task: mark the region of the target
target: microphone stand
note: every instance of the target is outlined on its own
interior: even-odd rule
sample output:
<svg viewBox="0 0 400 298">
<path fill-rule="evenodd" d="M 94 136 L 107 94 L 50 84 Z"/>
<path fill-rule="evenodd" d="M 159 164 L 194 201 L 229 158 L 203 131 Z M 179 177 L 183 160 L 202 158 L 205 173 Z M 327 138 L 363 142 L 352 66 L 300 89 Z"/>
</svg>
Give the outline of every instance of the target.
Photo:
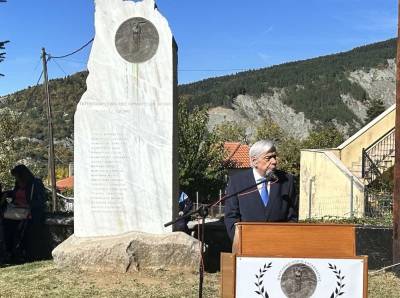
<svg viewBox="0 0 400 298">
<path fill-rule="evenodd" d="M 172 225 L 181 220 L 188 218 L 193 215 L 198 214 L 201 218 L 201 227 L 199 232 L 198 239 L 201 243 L 201 253 L 200 251 L 201 261 L 199 267 L 199 298 L 202 298 L 203 289 L 204 273 L 204 250 L 205 246 L 204 237 L 205 223 L 205 219 L 209 213 L 210 208 L 217 205 L 222 202 L 241 193 L 245 192 L 252 189 L 258 185 L 267 182 L 271 180 L 267 179 L 264 179 L 252 185 L 234 193 L 230 195 L 226 195 L 222 197 L 216 201 L 212 203 L 206 204 L 199 207 L 195 210 L 189 212 L 181 216 L 180 216 L 169 222 L 164 224 L 164 228 L 165 227 Z"/>
</svg>

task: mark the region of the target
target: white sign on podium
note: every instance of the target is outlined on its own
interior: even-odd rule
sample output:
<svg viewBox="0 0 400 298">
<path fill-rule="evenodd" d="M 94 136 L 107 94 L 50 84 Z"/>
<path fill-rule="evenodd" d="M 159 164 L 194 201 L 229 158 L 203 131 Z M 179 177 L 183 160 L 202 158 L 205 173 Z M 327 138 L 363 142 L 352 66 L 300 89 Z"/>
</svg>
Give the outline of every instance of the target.
<svg viewBox="0 0 400 298">
<path fill-rule="evenodd" d="M 360 258 L 342 259 L 300 258 L 245 257 L 237 257 L 236 262 L 236 298 L 243 298 L 257 297 L 270 298 L 279 297 L 298 298 L 296 297 L 306 298 L 310 297 L 317 298 L 325 297 L 330 298 L 362 298 L 364 289 L 363 285 L 364 259 Z"/>
</svg>

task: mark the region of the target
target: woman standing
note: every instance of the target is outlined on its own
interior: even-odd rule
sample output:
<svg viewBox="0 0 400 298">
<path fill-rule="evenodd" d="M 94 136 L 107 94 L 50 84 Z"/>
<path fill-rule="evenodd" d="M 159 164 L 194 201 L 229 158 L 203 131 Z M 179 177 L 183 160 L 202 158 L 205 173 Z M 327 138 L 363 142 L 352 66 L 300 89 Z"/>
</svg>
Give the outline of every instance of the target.
<svg viewBox="0 0 400 298">
<path fill-rule="evenodd" d="M 3 221 L 3 213 L 5 205 L 6 204 L 4 199 L 3 198 L 2 186 L 0 183 L 0 266 L 5 263 L 6 257 L 5 243 Z"/>
<path fill-rule="evenodd" d="M 15 179 L 15 186 L 13 190 L 5 192 L 3 197 L 8 197 L 7 201 L 8 203 L 3 215 L 3 222 L 5 233 L 5 238 L 6 250 L 12 261 L 17 262 L 34 260 L 34 254 L 32 249 L 35 242 L 42 241 L 35 236 L 40 235 L 44 222 L 45 204 L 45 190 L 42 181 L 34 176 L 28 168 L 24 165 L 18 165 L 11 170 L 12 175 Z"/>
</svg>

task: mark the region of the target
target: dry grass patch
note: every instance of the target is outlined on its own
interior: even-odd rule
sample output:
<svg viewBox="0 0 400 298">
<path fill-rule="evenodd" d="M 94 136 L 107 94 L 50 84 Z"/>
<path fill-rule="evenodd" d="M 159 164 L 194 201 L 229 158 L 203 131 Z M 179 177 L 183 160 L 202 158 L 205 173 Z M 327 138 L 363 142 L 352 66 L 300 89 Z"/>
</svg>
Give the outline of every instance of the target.
<svg viewBox="0 0 400 298">
<path fill-rule="evenodd" d="M 391 272 L 386 273 L 379 273 L 376 275 L 369 276 L 369 293 L 368 298 L 396 298 L 400 297 L 400 274 L 397 275 Z"/>
<path fill-rule="evenodd" d="M 114 297 L 138 297 L 153 298 L 167 297 L 171 298 L 180 297 L 198 297 L 198 278 L 197 274 L 173 272 L 161 270 L 157 271 L 144 271 L 126 274 L 116 273 L 98 273 L 57 269 L 52 261 L 47 261 L 15 266 L 0 269 L 0 297 Z M 400 298 L 400 278 L 392 273 L 382 273 L 369 277 L 369 298 Z M 219 274 L 205 274 L 204 297 L 219 297 Z"/>
<path fill-rule="evenodd" d="M 47 261 L 9 267 L 0 269 L 0 297 L 120 297 L 167 297 L 171 298 L 178 297 L 198 297 L 198 278 L 197 274 L 173 272 L 161 270 L 155 271 L 143 271 L 136 273 L 123 274 L 121 273 L 99 273 L 57 269 L 54 265 L 52 261 Z M 207 274 L 205 278 L 204 293 L 204 297 L 217 297 L 219 292 L 219 274 Z"/>
</svg>

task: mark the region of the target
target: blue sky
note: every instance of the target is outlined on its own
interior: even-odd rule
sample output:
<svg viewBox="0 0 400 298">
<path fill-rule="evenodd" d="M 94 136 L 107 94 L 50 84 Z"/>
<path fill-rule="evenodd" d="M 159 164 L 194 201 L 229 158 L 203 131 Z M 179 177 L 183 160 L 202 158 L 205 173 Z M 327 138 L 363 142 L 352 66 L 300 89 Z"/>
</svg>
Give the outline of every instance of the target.
<svg viewBox="0 0 400 298">
<path fill-rule="evenodd" d="M 251 0 L 245 1 L 229 0 L 157 0 L 160 11 L 168 20 L 179 47 L 178 79 L 180 84 L 250 69 L 256 69 L 286 62 L 304 59 L 348 50 L 355 47 L 395 37 L 397 30 L 397 0 Z M 55 56 L 65 54 L 80 47 L 94 36 L 94 0 L 37 0 L 33 1 L 9 0 L 7 3 L 0 3 L 0 40 L 8 39 L 6 60 L 0 64 L 0 72 L 6 75 L 0 78 L 0 96 L 35 85 L 41 72 L 40 56 L 42 46 L 49 53 Z M 90 47 L 78 54 L 49 64 L 49 78 L 61 77 L 86 69 Z"/>
</svg>

